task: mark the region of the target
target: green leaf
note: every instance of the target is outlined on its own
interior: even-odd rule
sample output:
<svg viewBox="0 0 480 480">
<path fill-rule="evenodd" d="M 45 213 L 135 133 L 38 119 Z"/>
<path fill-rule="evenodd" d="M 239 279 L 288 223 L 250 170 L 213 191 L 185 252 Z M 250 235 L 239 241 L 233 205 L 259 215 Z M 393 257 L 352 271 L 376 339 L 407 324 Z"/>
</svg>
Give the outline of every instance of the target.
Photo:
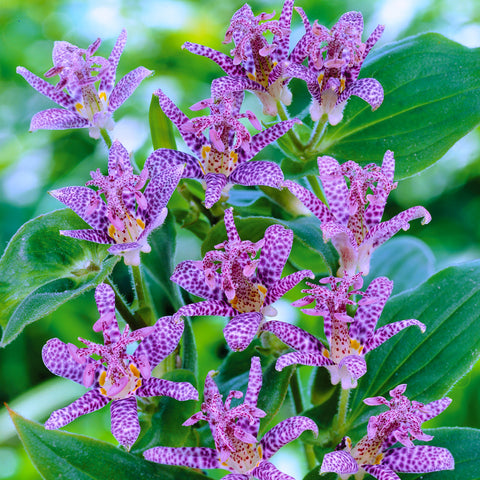
<svg viewBox="0 0 480 480">
<path fill-rule="evenodd" d="M 402 478 L 409 480 L 423 479 L 428 480 L 480 480 L 480 473 L 479 469 L 480 461 L 480 451 L 478 447 L 480 444 L 480 430 L 469 428 L 458 428 L 460 427 L 448 428 L 425 429 L 426 433 L 434 436 L 434 439 L 428 442 L 414 442 L 420 444 L 432 445 L 448 449 L 455 459 L 455 471 L 447 471 L 435 472 L 427 475 L 423 474 L 405 474 Z"/>
<path fill-rule="evenodd" d="M 445 269 L 431 277 L 428 281 L 411 290 L 395 296 L 388 301 L 380 320 L 379 325 L 405 319 L 416 318 L 425 324 L 428 330 L 423 334 L 415 327 L 410 327 L 392 338 L 366 356 L 368 371 L 359 381 L 359 385 L 352 393 L 347 430 L 353 435 L 352 429 L 364 430 L 372 409 L 363 403 L 364 398 L 380 395 L 388 397 L 388 392 L 396 386 L 405 382 L 408 386 L 406 394 L 409 398 L 426 403 L 443 397 L 463 375 L 469 371 L 480 355 L 480 312 L 478 306 L 480 302 L 480 260 Z"/>
<path fill-rule="evenodd" d="M 250 217 L 246 218 L 234 217 L 235 224 L 242 240 L 248 240 L 255 242 L 263 238 L 265 231 L 270 225 L 279 224 L 294 231 L 294 241 L 289 259 L 298 269 L 310 269 L 315 273 L 330 273 L 338 269 L 338 255 L 329 241 L 326 245 L 323 241 L 322 233 L 318 225 L 311 221 L 311 217 L 301 217 L 294 220 L 286 221 L 268 217 Z M 202 256 L 208 251 L 213 250 L 214 246 L 224 241 L 227 237 L 225 226 L 223 221 L 216 224 L 210 231 L 202 246 Z"/>
<path fill-rule="evenodd" d="M 372 163 L 380 164 L 387 148 L 394 151 L 396 160 L 395 178 L 400 179 L 410 176 L 430 166 L 444 155 L 450 147 L 477 125 L 480 120 L 480 49 L 470 49 L 433 32 L 411 37 L 384 46 L 370 53 L 361 72 L 361 77 L 373 77 L 381 83 L 385 92 L 383 104 L 373 113 L 367 103 L 355 97 L 350 98 L 342 123 L 328 127 L 318 153 L 331 155 L 340 161 L 354 160 L 362 165 Z"/>
<path fill-rule="evenodd" d="M 414 237 L 406 236 L 402 236 L 390 240 L 374 250 L 371 261 L 369 274 L 364 281 L 364 285 L 369 285 L 374 278 L 381 276 L 385 276 L 394 281 L 393 295 L 415 287 L 426 280 L 433 274 L 435 261 L 433 253 L 429 247 L 422 241 Z"/>
<path fill-rule="evenodd" d="M 0 346 L 4 346 L 13 341 L 25 326 L 47 315 L 69 300 L 95 287 L 106 279 L 120 258 L 117 256 L 106 258 L 108 246 L 61 236 L 59 230 L 73 230 L 89 227 L 71 209 L 63 209 L 40 216 L 24 224 L 12 238 L 0 260 L 0 299 L 2 306 L 0 314 L 0 324 L 3 328 L 3 334 Z"/>
<path fill-rule="evenodd" d="M 51 480 L 118 480 L 205 480 L 204 476 L 181 467 L 166 466 L 146 461 L 142 457 L 131 454 L 108 443 L 98 441 L 87 437 L 54 430 L 45 430 L 43 426 L 24 418 L 10 410 L 10 414 L 21 440 L 33 463 L 44 479 Z"/>
<path fill-rule="evenodd" d="M 190 318 L 186 317 L 184 320 L 184 330 L 182 340 L 183 338 L 182 365 L 183 369 L 190 370 L 193 374 L 196 379 L 198 375 L 198 355 L 195 338 Z"/>
<path fill-rule="evenodd" d="M 190 433 L 191 428 L 182 426 L 183 422 L 200 409 L 195 400 L 179 401 L 167 396 L 164 396 L 159 398 L 154 408 L 155 411 L 148 421 L 142 425 L 142 429 L 146 428 L 148 432 L 135 444 L 135 452 L 142 451 L 157 446 L 161 446 L 180 447 L 184 445 Z M 178 369 L 163 375 L 163 379 L 176 382 L 187 382 L 196 387 L 196 379 L 192 372 L 186 370 Z"/>
<path fill-rule="evenodd" d="M 149 119 L 152 142 L 154 150 L 161 148 L 177 149 L 174 135 L 173 126 L 171 121 L 164 113 L 160 107 L 158 97 L 153 94 L 152 97 L 149 112 Z"/>
</svg>

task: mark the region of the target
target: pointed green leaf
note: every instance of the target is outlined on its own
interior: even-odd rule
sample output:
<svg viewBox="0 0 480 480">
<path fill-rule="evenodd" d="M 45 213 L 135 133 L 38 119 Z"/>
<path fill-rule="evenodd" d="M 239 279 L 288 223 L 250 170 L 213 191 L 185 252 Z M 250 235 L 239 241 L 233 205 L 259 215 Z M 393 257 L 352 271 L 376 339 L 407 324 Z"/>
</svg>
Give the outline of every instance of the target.
<svg viewBox="0 0 480 480">
<path fill-rule="evenodd" d="M 354 428 L 364 429 L 371 410 L 363 403 L 363 399 L 377 395 L 388 396 L 388 392 L 396 386 L 403 383 L 408 385 L 406 394 L 409 398 L 426 403 L 443 397 L 463 375 L 467 373 L 480 356 L 480 312 L 478 306 L 480 302 L 480 260 L 445 269 L 431 277 L 428 281 L 411 290 L 395 296 L 388 301 L 380 320 L 379 325 L 410 318 L 418 319 L 426 325 L 426 331 L 423 335 L 416 327 L 410 327 L 392 338 L 366 356 L 368 371 L 359 381 L 359 385 L 352 393 L 348 423 Z"/>
<path fill-rule="evenodd" d="M 176 149 L 176 143 L 174 135 L 173 126 L 171 121 L 164 113 L 160 107 L 158 97 L 153 94 L 152 97 L 149 112 L 149 119 L 152 142 L 154 150 L 161 148 L 165 148 Z"/>
<path fill-rule="evenodd" d="M 10 414 L 21 440 L 33 463 L 44 479 L 51 480 L 148 480 L 200 480 L 206 478 L 185 468 L 160 465 L 144 460 L 141 456 L 137 456 L 127 452 L 108 443 L 98 441 L 87 437 L 54 430 L 45 430 L 43 426 L 24 418 L 10 410 Z"/>
<path fill-rule="evenodd" d="M 95 287 L 109 275 L 120 257 L 108 257 L 107 246 L 59 235 L 59 230 L 88 228 L 88 226 L 71 209 L 63 209 L 40 216 L 24 224 L 12 238 L 0 260 L 0 299 L 2 306 L 0 314 L 0 324 L 3 328 L 3 334 L 0 346 L 4 346 L 13 341 L 25 326 L 47 315 L 69 300 Z"/>
<path fill-rule="evenodd" d="M 367 103 L 355 97 L 349 100 L 343 121 L 337 126 L 328 128 L 317 153 L 331 155 L 340 161 L 353 160 L 364 165 L 372 162 L 380 164 L 386 149 L 394 150 L 396 161 L 395 178 L 400 179 L 410 176 L 430 166 L 444 155 L 450 147 L 471 130 L 480 122 L 480 49 L 470 49 L 433 32 L 411 37 L 384 46 L 370 53 L 361 71 L 361 77 L 373 77 L 381 83 L 385 92 L 383 104 L 373 113 Z"/>
</svg>

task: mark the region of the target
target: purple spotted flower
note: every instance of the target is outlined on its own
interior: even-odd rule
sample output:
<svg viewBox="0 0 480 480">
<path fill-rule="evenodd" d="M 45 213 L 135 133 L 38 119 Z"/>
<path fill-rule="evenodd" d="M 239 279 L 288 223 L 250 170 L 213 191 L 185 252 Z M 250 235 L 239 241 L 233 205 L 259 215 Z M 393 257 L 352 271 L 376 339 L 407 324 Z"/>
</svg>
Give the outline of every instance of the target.
<svg viewBox="0 0 480 480">
<path fill-rule="evenodd" d="M 360 274 L 352 276 L 347 275 L 342 278 L 329 277 L 322 279 L 321 283 L 330 283 L 330 288 L 306 282 L 312 289 L 302 291 L 308 295 L 292 304 L 296 306 L 303 306 L 316 302 L 315 308 L 301 310 L 306 314 L 324 316 L 324 329 L 329 348 L 314 336 L 298 327 L 284 322 L 270 321 L 262 325 L 262 331 L 272 332 L 282 341 L 296 351 L 279 356 L 275 368 L 280 371 L 288 365 L 299 364 L 326 367 L 330 372 L 332 384 L 341 383 L 343 389 L 356 388 L 358 379 L 366 373 L 367 368 L 364 356 L 407 327 L 417 325 L 423 333 L 426 327 L 423 323 L 413 319 L 399 321 L 374 329 L 393 288 L 393 282 L 384 277 L 379 277 L 373 280 L 365 292 L 360 291 L 363 281 Z M 359 305 L 353 318 L 347 314 L 347 305 Z M 350 297 L 361 294 L 362 299 L 355 301 Z"/>
<path fill-rule="evenodd" d="M 282 271 L 290 253 L 293 241 L 293 233 L 280 225 L 273 225 L 267 228 L 264 238 L 255 243 L 241 240 L 234 223 L 232 208 L 225 210 L 225 223 L 228 240 L 216 246 L 214 251 L 207 252 L 202 261 L 185 261 L 177 265 L 171 279 L 187 291 L 207 301 L 187 305 L 180 308 L 175 316 L 217 315 L 232 317 L 224 329 L 225 339 L 232 350 L 243 351 L 254 338 L 264 320 L 264 315 L 271 316 L 276 315 L 276 310 L 270 305 L 306 277 L 315 278 L 310 270 L 303 270 L 281 278 Z M 259 258 L 255 259 L 256 254 L 261 249 Z"/>
<path fill-rule="evenodd" d="M 261 150 L 287 132 L 299 120 L 295 119 L 281 122 L 252 136 L 238 120 L 243 117 L 248 118 L 257 129 L 262 127 L 251 111 L 244 114 L 239 113 L 242 95 L 235 88 L 235 82 L 225 81 L 215 83 L 221 90 L 213 99 L 198 103 L 194 108 L 210 107 L 211 115 L 191 120 L 159 89 L 155 93 L 159 98 L 160 106 L 164 112 L 178 128 L 188 147 L 194 152 L 195 156 L 186 153 L 168 149 L 160 149 L 151 154 L 160 158 L 165 166 L 185 165 L 183 178 L 195 178 L 203 180 L 206 184 L 205 205 L 208 209 L 219 200 L 227 184 L 238 184 L 247 186 L 264 185 L 278 188 L 282 185 L 284 177 L 280 168 L 276 163 L 265 161 L 249 161 Z M 202 132 L 206 129 L 209 131 L 207 136 Z"/>
<path fill-rule="evenodd" d="M 147 241 L 148 235 L 163 223 L 167 214 L 166 206 L 181 177 L 183 167 L 180 165 L 163 169 L 158 167 L 159 158 L 153 153 L 147 158 L 144 168 L 139 175 L 134 175 L 127 150 L 116 140 L 110 149 L 108 164 L 108 176 L 103 176 L 99 169 L 91 173 L 92 179 L 85 185 L 98 187 L 98 191 L 87 187 L 73 186 L 51 191 L 50 194 L 68 206 L 92 227 L 92 229 L 59 231 L 63 235 L 104 244 L 114 244 L 108 249 L 111 254 L 123 256 L 126 264 L 140 265 L 140 252 L 148 253 L 151 249 Z M 141 190 L 149 180 L 143 194 Z M 105 195 L 106 203 L 102 199 L 101 194 Z"/>
<path fill-rule="evenodd" d="M 265 114 L 275 116 L 277 112 L 277 100 L 287 105 L 291 104 L 292 95 L 287 85 L 295 72 L 290 72 L 290 64 L 288 60 L 290 33 L 290 27 L 294 0 L 286 0 L 278 21 L 273 19 L 275 12 L 271 14 L 263 13 L 255 17 L 248 3 L 241 7 L 233 16 L 229 27 L 226 33 L 224 43 L 234 42 L 234 47 L 231 52 L 233 58 L 223 53 L 202 45 L 186 42 L 182 47 L 193 53 L 207 57 L 215 62 L 232 78 L 243 85 L 243 89 L 250 89 L 259 98 L 263 105 Z M 269 30 L 273 35 L 273 39 L 270 44 L 264 35 Z"/>
<path fill-rule="evenodd" d="M 306 32 L 294 48 L 291 57 L 296 65 L 296 72 L 295 76 L 304 80 L 312 96 L 313 101 L 310 111 L 311 117 L 315 122 L 325 115 L 332 126 L 337 124 L 343 119 L 343 111 L 348 100 L 351 95 L 357 96 L 368 102 L 374 111 L 383 103 L 384 93 L 381 84 L 373 78 L 358 78 L 361 67 L 368 53 L 378 40 L 384 30 L 384 26 L 378 25 L 366 42 L 362 43 L 362 36 L 364 25 L 361 13 L 353 11 L 343 14 L 335 25 L 329 30 L 315 21 L 313 26 L 301 8 L 296 8 L 302 17 Z M 308 59 L 308 67 L 301 65 L 304 59 Z"/>
<path fill-rule="evenodd" d="M 367 398 L 363 401 L 368 405 L 386 405 L 389 410 L 376 416 L 372 416 L 369 421 L 366 435 L 353 447 L 350 439 L 346 436 L 335 451 L 325 455 L 321 467 L 321 473 L 328 472 L 335 472 L 340 475 L 342 479 L 346 479 L 353 474 L 361 475 L 367 473 L 380 480 L 401 480 L 394 472 L 409 473 L 426 473 L 447 470 L 455 470 L 454 459 L 448 449 L 426 445 L 414 445 L 413 440 L 430 441 L 433 437 L 424 433 L 421 429 L 421 423 L 438 415 L 450 404 L 451 400 L 447 397 L 425 405 L 416 401 L 411 401 L 403 394 L 407 386 L 403 383 L 389 392 L 393 400 L 389 401 L 382 397 Z M 404 446 L 390 448 L 397 442 Z"/>
<path fill-rule="evenodd" d="M 79 348 L 72 344 L 66 344 L 56 338 L 49 340 L 43 348 L 42 355 L 46 367 L 53 373 L 82 384 L 90 390 L 67 407 L 53 412 L 45 424 L 46 429 L 59 429 L 80 416 L 99 409 L 111 402 L 112 433 L 119 443 L 129 449 L 135 442 L 140 432 L 137 410 L 137 397 L 145 397 L 166 395 L 179 400 L 198 399 L 198 393 L 194 387 L 188 383 L 173 382 L 157 378 L 151 376 L 152 370 L 177 347 L 183 331 L 183 323 L 177 323 L 170 317 L 161 317 L 153 327 L 148 327 L 130 332 L 128 326 L 120 333 L 115 314 L 115 296 L 111 287 L 105 284 L 101 284 L 96 288 L 95 297 L 100 317 L 94 325 L 93 330 L 103 332 L 104 346 L 80 338 L 87 348 Z M 139 345 L 132 354 L 127 354 L 127 346 L 140 340 Z"/>
<path fill-rule="evenodd" d="M 206 377 L 202 409 L 185 422 L 186 427 L 205 419 L 209 424 L 215 443 L 215 449 L 203 447 L 183 447 L 179 448 L 163 447 L 154 447 L 144 452 L 145 459 L 159 463 L 171 465 L 181 465 L 200 469 L 223 468 L 233 473 L 222 478 L 233 480 L 247 480 L 254 477 L 260 480 L 293 480 L 292 477 L 281 472 L 268 460 L 281 447 L 297 438 L 306 430 L 312 430 L 316 436 L 318 432 L 316 424 L 309 418 L 300 416 L 292 417 L 282 421 L 265 434 L 258 442 L 259 419 L 266 414 L 257 407 L 258 395 L 262 385 L 262 372 L 259 357 L 252 357 L 248 385 L 244 403 L 232 408 L 231 403 L 234 398 L 239 399 L 244 395 L 238 391 L 231 391 L 224 403 L 210 372 Z"/>
<path fill-rule="evenodd" d="M 340 267 L 338 271 L 339 277 L 345 272 L 352 275 L 358 271 L 365 275 L 369 273 L 370 258 L 374 249 L 390 238 L 401 229 L 407 230 L 411 220 L 423 217 L 422 224 L 428 224 L 432 217 L 424 207 L 416 206 L 404 211 L 387 221 L 381 222 L 388 195 L 398 185 L 393 182 L 395 163 L 393 152 L 386 151 L 381 168 L 374 164 L 370 164 L 362 168 L 356 162 L 348 161 L 341 165 L 333 158 L 328 156 L 318 157 L 319 176 L 328 202 L 328 207 L 307 189 L 289 180 L 283 183 L 321 222 L 324 241 L 331 240 L 340 255 Z"/>
<path fill-rule="evenodd" d="M 94 55 L 101 43 L 100 37 L 86 49 L 82 49 L 65 41 L 55 42 L 53 53 L 53 67 L 44 74 L 48 78 L 58 75 L 59 79 L 58 85 L 53 85 L 35 75 L 23 67 L 17 67 L 17 72 L 35 89 L 64 108 L 52 108 L 35 114 L 31 121 L 30 130 L 45 129 L 64 129 L 88 127 L 90 136 L 94 138 L 99 138 L 101 129 L 113 129 L 113 123 L 112 116 L 115 110 L 119 108 L 138 86 L 142 80 L 154 72 L 140 66 L 127 74 L 115 85 L 115 79 L 118 61 L 125 46 L 127 35 L 123 29 L 108 59 Z M 94 86 L 99 81 L 98 87 Z"/>
</svg>

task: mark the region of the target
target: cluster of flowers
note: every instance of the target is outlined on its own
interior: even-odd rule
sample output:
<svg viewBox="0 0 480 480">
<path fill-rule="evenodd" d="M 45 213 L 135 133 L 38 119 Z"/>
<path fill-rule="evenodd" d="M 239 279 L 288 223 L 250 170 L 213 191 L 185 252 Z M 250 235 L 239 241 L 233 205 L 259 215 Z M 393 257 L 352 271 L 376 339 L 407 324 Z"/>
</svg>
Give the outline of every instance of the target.
<svg viewBox="0 0 480 480">
<path fill-rule="evenodd" d="M 286 179 L 277 163 L 250 160 L 262 149 L 290 130 L 298 119 L 284 120 L 264 130 L 253 112 L 240 113 L 246 89 L 256 94 L 266 115 L 276 115 L 279 102 L 289 106 L 292 96 L 287 86 L 292 77 L 304 80 L 312 96 L 311 117 L 334 125 L 341 121 L 345 104 L 351 95 L 359 96 L 375 109 L 383 102 L 383 90 L 377 79 L 358 79 L 362 63 L 384 29 L 380 26 L 362 43 L 363 19 L 359 12 L 346 12 L 330 30 L 315 21 L 312 25 L 301 8 L 297 8 L 306 30 L 300 41 L 290 50 L 290 27 L 294 0 L 286 0 L 278 21 L 265 12 L 255 17 L 247 4 L 233 15 L 224 43 L 234 42 L 231 57 L 208 47 L 186 42 L 183 48 L 213 60 L 228 74 L 212 82 L 210 98 L 194 104 L 192 110 L 210 108 L 210 114 L 190 120 L 160 89 L 156 91 L 161 108 L 178 129 L 193 155 L 170 149 L 157 149 L 146 160 L 142 172 L 135 174 L 126 149 L 117 140 L 109 147 L 108 176 L 96 169 L 85 186 L 69 186 L 50 193 L 78 214 L 92 228 L 59 233 L 79 239 L 110 245 L 109 253 L 123 256 L 126 264 L 139 266 L 142 252 L 149 253 L 148 235 L 162 224 L 167 214 L 166 206 L 181 178 L 200 178 L 205 184 L 205 206 L 210 209 L 233 184 L 287 188 L 320 220 L 324 241 L 331 240 L 341 259 L 337 274 L 306 285 L 305 296 L 293 303 L 297 307 L 316 304 L 303 312 L 323 317 L 327 344 L 295 325 L 265 318 L 278 315 L 272 304 L 313 273 L 308 269 L 281 277 L 293 244 L 293 232 L 280 225 L 269 226 L 260 242 L 242 240 L 235 226 L 232 207 L 225 210 L 224 219 L 228 238 L 198 261 L 181 261 L 170 279 L 204 301 L 183 306 L 173 316 L 160 318 L 153 327 L 120 331 L 115 314 L 115 293 L 109 285 L 99 284 L 95 296 L 100 316 L 92 330 L 103 333 L 104 346 L 80 338 L 86 349 L 52 338 L 43 349 L 43 361 L 51 372 L 83 384 L 91 390 L 70 405 L 51 414 L 44 427 L 54 430 L 111 402 L 112 432 L 120 444 L 130 449 L 140 434 L 136 398 L 166 395 L 182 401 L 199 399 L 194 386 L 152 377 L 152 370 L 176 349 L 183 332 L 183 316 L 216 315 L 230 317 L 223 334 L 232 351 L 245 350 L 255 337 L 269 331 L 294 350 L 277 358 L 276 370 L 295 364 L 327 367 L 332 383 L 351 390 L 367 370 L 365 355 L 408 326 L 427 327 L 413 318 L 375 328 L 394 285 L 386 276 L 374 279 L 365 291 L 361 290 L 373 250 L 418 217 L 428 224 L 431 215 L 421 206 L 408 209 L 386 222 L 381 221 L 389 192 L 394 188 L 394 153 L 386 151 L 381 167 L 371 164 L 363 168 L 351 160 L 341 165 L 333 157 L 318 157 L 319 176 L 328 206 L 303 186 Z M 291 479 L 267 461 L 278 449 L 307 430 L 318 433 L 316 423 L 303 415 L 285 419 L 258 440 L 259 421 L 266 413 L 256 406 L 263 379 L 260 358 L 253 357 L 244 402 L 232 408 L 231 401 L 243 397 L 242 391 L 231 391 L 224 403 L 210 371 L 206 379 L 201 410 L 183 423 L 188 426 L 205 419 L 209 424 L 216 447 L 155 447 L 144 452 L 144 457 L 155 462 L 201 468 L 224 468 L 230 471 L 229 479 Z M 54 66 L 44 76 L 61 78 L 54 86 L 22 67 L 16 69 L 32 86 L 64 108 L 44 110 L 33 117 L 30 130 L 89 127 L 90 136 L 108 138 L 107 130 L 113 128 L 112 113 L 129 97 L 142 80 L 153 72 L 140 66 L 115 83 L 116 68 L 127 37 L 123 30 L 108 59 L 94 55 L 100 44 L 99 38 L 86 51 L 66 42 L 56 42 L 53 53 Z M 396 479 L 396 472 L 428 472 L 455 468 L 453 458 L 446 448 L 413 445 L 412 439 L 431 440 L 421 429 L 421 423 L 439 414 L 450 404 L 448 397 L 426 405 L 405 398 L 405 384 L 391 390 L 392 401 L 377 397 L 363 400 L 368 405 L 386 405 L 390 410 L 370 418 L 366 436 L 353 447 L 348 437 L 322 461 L 321 471 L 343 475 L 369 473 L 379 479 Z M 239 119 L 245 118 L 260 132 L 252 136 Z M 139 343 L 134 353 L 126 353 L 131 343 Z M 353 318 L 347 311 L 347 305 L 357 308 Z M 274 34 L 271 43 L 266 40 L 265 31 Z M 390 448 L 398 441 L 405 447 Z"/>
</svg>

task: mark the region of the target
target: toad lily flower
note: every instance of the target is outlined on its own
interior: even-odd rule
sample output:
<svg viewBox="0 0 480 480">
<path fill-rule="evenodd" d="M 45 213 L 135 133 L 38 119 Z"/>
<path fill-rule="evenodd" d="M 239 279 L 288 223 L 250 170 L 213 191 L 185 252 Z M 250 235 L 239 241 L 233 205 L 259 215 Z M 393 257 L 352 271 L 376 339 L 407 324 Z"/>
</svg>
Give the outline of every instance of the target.
<svg viewBox="0 0 480 480">
<path fill-rule="evenodd" d="M 223 53 L 202 45 L 186 42 L 182 47 L 195 54 L 204 56 L 216 62 L 227 74 L 242 84 L 244 89 L 251 89 L 263 104 L 264 114 L 273 116 L 277 115 L 277 100 L 281 101 L 286 105 L 290 105 L 292 97 L 287 85 L 290 78 L 295 75 L 290 72 L 288 58 L 290 32 L 290 26 L 294 0 L 286 0 L 278 21 L 272 19 L 275 13 L 271 14 L 263 13 L 255 17 L 249 5 L 245 4 L 233 15 L 230 25 L 226 33 L 224 43 L 234 42 L 235 46 L 231 52 L 233 59 Z M 274 35 L 272 43 L 268 43 L 263 34 L 269 29 Z M 257 88 L 252 88 L 252 81 L 256 84 Z"/>
<path fill-rule="evenodd" d="M 257 407 L 258 395 L 262 385 L 262 372 L 259 357 L 252 357 L 248 385 L 244 403 L 232 408 L 231 401 L 243 397 L 240 391 L 231 391 L 224 403 L 210 371 L 205 382 L 204 399 L 201 412 L 196 413 L 183 424 L 187 426 L 202 420 L 208 421 L 215 443 L 215 449 L 203 447 L 155 447 L 145 451 L 144 455 L 147 460 L 169 465 L 181 465 L 199 469 L 222 468 L 234 472 L 222 478 L 226 479 L 247 480 L 253 478 L 261 480 L 294 480 L 291 476 L 284 474 L 268 461 L 273 454 L 283 446 L 299 437 L 305 430 L 312 430 L 316 436 L 318 432 L 316 424 L 309 418 L 300 416 L 292 417 L 282 421 L 265 434 L 258 442 L 259 419 L 266 414 Z"/>
<path fill-rule="evenodd" d="M 66 344 L 56 338 L 49 340 L 44 347 L 42 353 L 43 360 L 47 368 L 56 375 L 65 377 L 92 389 L 68 406 L 53 412 L 45 424 L 46 429 L 59 429 L 80 416 L 99 409 L 111 402 L 112 433 L 119 443 L 129 449 L 135 442 L 140 432 L 137 410 L 137 397 L 145 397 L 166 395 L 179 400 L 187 400 L 198 399 L 198 393 L 194 387 L 188 383 L 179 383 L 152 377 L 150 371 L 176 348 L 183 331 L 183 323 L 175 323 L 171 317 L 161 317 L 153 327 L 148 327 L 130 332 L 128 326 L 120 333 L 115 315 L 115 297 L 112 288 L 105 284 L 101 284 L 96 288 L 95 297 L 100 316 L 93 327 L 94 331 L 103 331 L 104 345 L 99 345 L 83 339 L 78 339 L 88 347 L 80 349 L 72 344 Z M 137 341 L 141 342 L 132 355 L 125 351 L 127 346 Z M 94 354 L 98 360 L 91 358 Z"/>
<path fill-rule="evenodd" d="M 206 301 L 187 305 L 180 308 L 175 316 L 215 315 L 232 317 L 224 329 L 225 339 L 232 350 L 240 351 L 245 349 L 256 335 L 265 315 L 276 315 L 276 310 L 270 305 L 306 277 L 315 278 L 310 270 L 303 270 L 281 278 L 281 274 L 289 256 L 293 241 L 293 232 L 280 225 L 273 225 L 267 228 L 264 238 L 255 243 L 241 240 L 234 223 L 232 208 L 225 210 L 225 222 L 228 240 L 216 246 L 214 251 L 208 252 L 202 261 L 185 261 L 178 264 L 170 279 L 192 294 L 207 299 Z M 260 257 L 255 260 L 255 255 L 261 249 Z"/>
<path fill-rule="evenodd" d="M 53 85 L 35 75 L 23 67 L 17 67 L 17 71 L 33 88 L 60 105 L 63 109 L 53 108 L 37 113 L 31 120 L 30 131 L 41 129 L 52 129 L 89 128 L 89 133 L 91 137 L 98 139 L 100 135 L 100 129 L 113 129 L 113 123 L 112 116 L 115 110 L 119 108 L 138 86 L 142 80 L 154 72 L 140 66 L 127 74 L 115 85 L 116 71 L 121 54 L 125 46 L 127 35 L 123 29 L 108 59 L 94 55 L 102 40 L 98 39 L 85 50 L 64 41 L 56 42 L 53 51 L 53 67 L 44 74 L 47 78 L 59 75 L 60 79 L 57 85 Z M 99 82 L 98 89 L 94 84 Z"/>
<path fill-rule="evenodd" d="M 299 41 L 290 55 L 298 66 L 296 76 L 306 81 L 309 90 L 314 100 L 310 112 L 313 121 L 317 121 L 326 115 L 330 124 L 335 126 L 343 119 L 343 111 L 348 100 L 351 95 L 357 96 L 368 102 L 374 111 L 383 103 L 384 93 L 381 84 L 373 78 L 366 78 L 358 79 L 359 72 L 366 57 L 383 32 L 385 26 L 379 25 L 364 44 L 361 39 L 364 25 L 361 13 L 353 11 L 343 14 L 335 25 L 329 30 L 315 21 L 312 26 L 301 8 L 296 8 L 302 17 L 306 31 L 305 35 Z M 304 67 L 300 64 L 308 57 L 308 67 Z"/>
<path fill-rule="evenodd" d="M 454 459 L 450 452 L 444 448 L 425 445 L 414 445 L 412 439 L 428 441 L 434 437 L 424 434 L 421 428 L 421 423 L 438 415 L 450 404 L 451 400 L 447 397 L 430 403 L 426 405 L 415 401 L 410 402 L 408 398 L 403 395 L 407 385 L 403 384 L 390 391 L 391 402 L 382 397 L 367 398 L 363 401 L 368 405 L 386 405 L 390 410 L 376 416 L 372 416 L 369 421 L 366 435 L 352 449 L 352 443 L 346 436 L 335 452 L 327 453 L 324 457 L 321 468 L 321 473 L 328 472 L 336 472 L 342 479 L 346 480 L 350 475 L 355 474 L 355 478 L 361 478 L 367 473 L 380 480 L 401 480 L 394 472 L 411 473 L 426 473 L 447 470 L 454 470 Z M 404 447 L 389 448 L 399 441 Z"/>
<path fill-rule="evenodd" d="M 140 265 L 140 252 L 149 253 L 151 249 L 147 242 L 148 235 L 163 223 L 167 214 L 166 206 L 180 179 L 183 169 L 181 165 L 165 169 L 158 168 L 158 157 L 152 154 L 147 159 L 140 175 L 134 175 L 128 153 L 119 141 L 114 141 L 109 153 L 108 176 L 103 176 L 98 169 L 91 173 L 92 180 L 85 184 L 98 187 L 98 191 L 85 187 L 73 186 L 51 191 L 50 194 L 70 208 L 93 228 L 84 230 L 64 230 L 59 232 L 63 235 L 104 244 L 114 244 L 108 249 L 111 254 L 123 256 L 127 265 Z M 142 194 L 141 190 L 148 179 L 149 183 Z M 102 192 L 105 196 L 106 204 L 101 197 Z"/>
<path fill-rule="evenodd" d="M 280 371 L 286 366 L 294 364 L 325 366 L 330 372 L 332 384 L 341 383 L 343 389 L 356 388 L 358 379 L 366 373 L 367 368 L 364 356 L 371 351 L 405 328 L 416 325 L 424 332 L 426 328 L 424 324 L 415 319 L 404 320 L 389 324 L 375 330 L 376 324 L 393 289 L 393 283 L 385 277 L 379 277 L 373 280 L 365 292 L 360 291 L 363 281 L 359 273 L 351 277 L 347 274 L 342 278 L 329 277 L 322 280 L 321 283 L 330 283 L 330 289 L 306 282 L 312 290 L 302 290 L 307 296 L 293 303 L 294 306 L 304 306 L 316 301 L 315 308 L 301 310 L 306 314 L 323 316 L 325 335 L 329 344 L 329 349 L 317 338 L 296 326 L 278 321 L 271 321 L 264 323 L 260 330 L 272 332 L 282 341 L 297 351 L 280 356 L 276 364 L 276 369 Z M 358 308 L 353 318 L 348 315 L 345 307 L 356 304 Z M 364 296 L 356 302 L 350 298 L 354 294 Z"/>
<path fill-rule="evenodd" d="M 331 240 L 340 255 L 340 267 L 337 274 L 341 276 L 344 271 L 351 275 L 358 271 L 365 275 L 369 273 L 370 259 L 373 250 L 390 238 L 401 229 L 407 230 L 411 220 L 423 217 L 422 224 L 428 224 L 432 217 L 424 207 L 417 206 L 404 211 L 387 221 L 381 222 L 388 195 L 398 185 L 393 182 L 395 163 L 393 152 L 386 151 L 381 168 L 374 164 L 370 164 L 362 168 L 356 162 L 348 161 L 341 165 L 333 158 L 328 156 L 318 157 L 319 176 L 328 202 L 328 207 L 307 189 L 287 179 L 284 184 L 322 223 L 321 227 L 325 241 Z M 348 179 L 348 184 L 344 177 Z"/>
<path fill-rule="evenodd" d="M 160 90 L 153 93 L 158 96 L 160 105 L 163 111 L 178 128 L 187 146 L 194 152 L 195 156 L 169 149 L 158 149 L 154 154 L 167 166 L 185 165 L 183 178 L 195 178 L 204 180 L 206 185 L 205 206 L 209 209 L 219 200 L 227 184 L 238 184 L 247 186 L 264 185 L 279 188 L 283 181 L 283 173 L 276 163 L 265 161 L 249 161 L 262 149 L 286 133 L 299 120 L 295 119 L 281 122 L 252 136 L 237 119 L 246 116 L 257 129 L 261 127 L 253 113 L 239 114 L 238 95 L 229 96 L 226 91 L 224 97 L 211 101 L 201 102 L 192 108 L 209 106 L 212 111 L 212 116 L 191 120 Z M 209 139 L 201 132 L 205 128 L 209 128 Z M 220 85 L 226 86 L 227 82 Z"/>
</svg>

